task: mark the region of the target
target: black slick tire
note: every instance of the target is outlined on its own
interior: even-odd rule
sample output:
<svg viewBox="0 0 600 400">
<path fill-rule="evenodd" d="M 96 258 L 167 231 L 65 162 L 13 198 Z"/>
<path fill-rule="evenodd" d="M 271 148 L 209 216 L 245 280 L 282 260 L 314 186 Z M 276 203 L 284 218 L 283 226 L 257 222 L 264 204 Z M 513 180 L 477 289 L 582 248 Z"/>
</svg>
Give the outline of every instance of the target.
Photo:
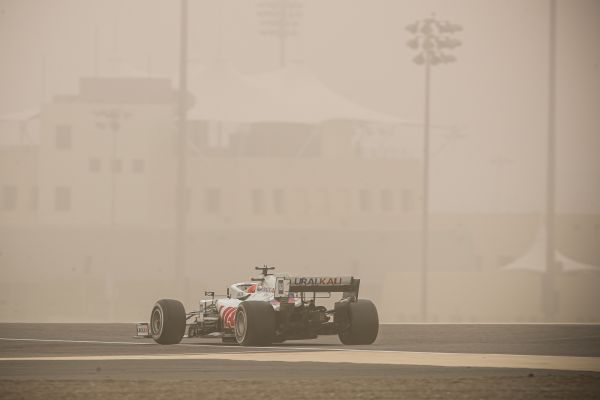
<svg viewBox="0 0 600 400">
<path fill-rule="evenodd" d="M 234 331 L 237 343 L 246 346 L 262 346 L 269 345 L 275 340 L 276 319 L 275 312 L 272 306 L 269 302 L 257 301 L 245 301 L 240 304 L 236 313 L 236 319 Z"/>
<path fill-rule="evenodd" d="M 377 310 L 375 306 L 370 300 L 361 299 L 354 302 L 350 303 L 347 310 L 349 323 L 347 329 L 339 332 L 338 335 L 342 343 L 348 345 L 366 345 L 371 344 L 376 340 L 378 333 L 379 323 Z"/>
<path fill-rule="evenodd" d="M 184 336 L 186 324 L 186 315 L 184 307 L 182 303 L 176 300 L 168 299 L 162 299 L 155 304 L 152 311 L 150 321 L 150 332 L 153 338 L 157 343 L 165 345 L 179 343 Z"/>
</svg>

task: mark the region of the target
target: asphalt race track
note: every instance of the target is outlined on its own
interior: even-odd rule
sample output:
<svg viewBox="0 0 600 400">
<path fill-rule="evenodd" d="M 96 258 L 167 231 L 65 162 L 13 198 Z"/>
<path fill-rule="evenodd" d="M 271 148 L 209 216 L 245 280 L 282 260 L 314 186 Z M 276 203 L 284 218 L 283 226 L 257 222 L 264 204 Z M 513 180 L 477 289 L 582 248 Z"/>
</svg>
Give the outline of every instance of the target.
<svg viewBox="0 0 600 400">
<path fill-rule="evenodd" d="M 217 339 L 186 339 L 179 345 L 161 346 L 148 339 L 134 339 L 135 324 L 0 324 L 0 398 L 131 398 L 135 395 L 150 395 L 154 398 L 225 398 L 259 390 L 263 399 L 287 397 L 293 391 L 295 398 L 501 398 L 600 398 L 600 325 L 552 325 L 416 324 L 382 325 L 376 343 L 370 346 L 343 346 L 335 336 L 323 337 L 316 340 L 292 341 L 267 347 L 245 347 L 223 344 Z M 274 380 L 282 385 L 273 385 Z"/>
</svg>

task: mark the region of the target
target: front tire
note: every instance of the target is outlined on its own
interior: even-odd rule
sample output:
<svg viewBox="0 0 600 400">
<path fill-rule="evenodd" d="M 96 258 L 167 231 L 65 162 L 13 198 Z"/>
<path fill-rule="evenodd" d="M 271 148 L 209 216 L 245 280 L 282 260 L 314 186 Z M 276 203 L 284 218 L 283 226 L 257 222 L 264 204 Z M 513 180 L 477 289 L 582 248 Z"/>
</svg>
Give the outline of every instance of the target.
<svg viewBox="0 0 600 400">
<path fill-rule="evenodd" d="M 360 299 L 355 302 L 349 303 L 347 311 L 347 316 L 349 324 L 347 328 L 337 334 L 344 345 L 364 345 L 371 344 L 376 340 L 378 333 L 379 323 L 377 310 L 375 306 L 370 300 Z"/>
<path fill-rule="evenodd" d="M 160 344 L 166 345 L 179 343 L 184 336 L 186 324 L 186 315 L 184 307 L 182 303 L 176 300 L 166 299 L 162 299 L 157 302 L 153 308 L 150 320 L 150 331 L 154 340 Z"/>
<path fill-rule="evenodd" d="M 270 345 L 274 340 L 276 325 L 276 319 L 275 312 L 271 304 L 267 302 L 257 301 L 245 301 L 240 304 L 237 310 L 234 330 L 237 343 L 246 346 L 261 346 Z"/>
</svg>

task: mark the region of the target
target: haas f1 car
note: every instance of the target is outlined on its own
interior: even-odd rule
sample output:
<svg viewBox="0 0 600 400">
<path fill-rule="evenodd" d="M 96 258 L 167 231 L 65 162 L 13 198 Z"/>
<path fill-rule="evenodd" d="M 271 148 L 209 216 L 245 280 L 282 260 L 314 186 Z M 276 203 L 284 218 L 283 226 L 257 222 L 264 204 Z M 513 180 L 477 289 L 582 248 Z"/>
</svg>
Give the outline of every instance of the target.
<svg viewBox="0 0 600 400">
<path fill-rule="evenodd" d="M 185 337 L 212 337 L 221 338 L 223 342 L 251 346 L 262 346 L 291 340 L 316 338 L 320 335 L 338 335 L 342 343 L 349 345 L 370 344 L 376 340 L 379 327 L 378 313 L 372 301 L 358 298 L 360 280 L 352 277 L 339 276 L 333 277 L 293 277 L 286 274 L 271 274 L 273 267 L 256 267 L 263 274 L 249 282 L 235 283 L 229 287 L 226 296 L 215 298 L 214 292 L 204 292 L 210 299 L 200 300 L 199 310 L 186 313 L 183 304 L 177 300 L 165 299 L 159 300 L 153 307 L 149 323 L 137 323 L 137 337 L 152 337 L 158 344 L 177 344 Z M 317 299 L 330 297 L 335 292 L 343 294 L 331 310 L 316 304 Z"/>
</svg>

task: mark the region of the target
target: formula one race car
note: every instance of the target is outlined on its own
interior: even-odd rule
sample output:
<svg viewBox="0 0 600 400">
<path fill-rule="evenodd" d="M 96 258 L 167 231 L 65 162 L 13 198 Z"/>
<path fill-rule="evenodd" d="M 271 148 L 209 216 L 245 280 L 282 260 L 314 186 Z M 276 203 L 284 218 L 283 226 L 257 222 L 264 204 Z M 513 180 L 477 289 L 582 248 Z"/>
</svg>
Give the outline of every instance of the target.
<svg viewBox="0 0 600 400">
<path fill-rule="evenodd" d="M 370 300 L 358 299 L 360 280 L 352 277 L 291 277 L 285 274 L 269 274 L 274 267 L 256 267 L 263 274 L 249 282 L 235 283 L 228 288 L 226 297 L 216 298 L 214 292 L 204 292 L 210 299 L 200 300 L 199 309 L 186 314 L 183 304 L 177 300 L 165 299 L 159 300 L 153 307 L 149 323 L 137 323 L 137 337 L 151 337 L 159 344 L 177 344 L 184 337 L 212 337 L 221 338 L 223 342 L 252 346 L 268 345 L 294 339 L 312 339 L 320 335 L 338 335 L 343 344 L 372 344 L 377 337 L 379 326 L 378 314 L 375 306 Z M 331 292 L 342 292 L 342 297 L 331 310 L 315 304 L 316 299 L 331 297 Z"/>
</svg>

